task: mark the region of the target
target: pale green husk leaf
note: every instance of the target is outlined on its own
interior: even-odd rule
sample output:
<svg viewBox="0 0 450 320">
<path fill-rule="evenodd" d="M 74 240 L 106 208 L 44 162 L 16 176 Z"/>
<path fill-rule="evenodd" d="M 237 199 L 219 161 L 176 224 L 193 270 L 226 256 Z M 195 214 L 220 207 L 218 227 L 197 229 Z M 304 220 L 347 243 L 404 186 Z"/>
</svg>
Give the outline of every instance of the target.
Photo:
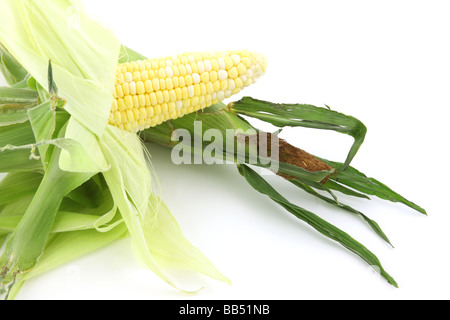
<svg viewBox="0 0 450 320">
<path fill-rule="evenodd" d="M 48 84 L 48 62 L 52 61 L 54 82 L 58 85 L 59 94 L 67 100 L 66 110 L 75 118 L 97 135 L 101 135 L 106 125 L 112 102 L 112 96 L 115 74 L 115 69 L 120 49 L 120 44 L 110 31 L 88 18 L 87 14 L 79 2 L 75 0 L 0 0 L 0 9 L 2 16 L 2 22 L 0 26 L 0 42 L 35 79 L 42 87 L 47 88 Z"/>
</svg>

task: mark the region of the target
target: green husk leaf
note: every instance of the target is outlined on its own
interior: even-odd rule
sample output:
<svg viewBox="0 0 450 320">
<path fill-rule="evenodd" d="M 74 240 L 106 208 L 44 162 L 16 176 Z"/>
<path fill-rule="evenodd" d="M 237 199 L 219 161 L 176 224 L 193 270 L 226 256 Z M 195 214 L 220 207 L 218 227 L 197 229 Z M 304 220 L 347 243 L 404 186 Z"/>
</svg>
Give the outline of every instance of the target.
<svg viewBox="0 0 450 320">
<path fill-rule="evenodd" d="M 349 152 L 342 169 L 343 171 L 349 165 L 359 149 L 365 138 L 367 130 L 364 124 L 356 118 L 334 111 L 328 108 L 320 108 L 312 105 L 304 104 L 280 104 L 254 99 L 250 97 L 245 97 L 240 100 L 230 104 L 230 109 L 234 112 L 268 122 L 278 127 L 296 127 L 298 126 L 326 130 L 331 130 L 349 135 L 354 138 L 354 142 Z"/>
<path fill-rule="evenodd" d="M 99 185 L 97 183 L 94 179 L 91 179 L 79 187 L 68 194 L 66 197 L 81 205 L 88 208 L 97 208 L 105 198 L 104 194 L 103 194 L 105 190 Z"/>
<path fill-rule="evenodd" d="M 33 131 L 29 122 L 23 122 L 25 123 L 20 123 L 8 126 L 0 127 L 0 148 L 4 147 L 8 145 L 16 145 L 16 146 L 32 144 L 36 142 Z"/>
<path fill-rule="evenodd" d="M 353 208 L 338 201 L 335 198 L 331 199 L 319 193 L 312 188 L 308 185 L 299 180 L 290 180 L 290 182 L 299 187 L 308 193 L 322 200 L 335 206 L 357 215 L 363 218 L 377 235 L 381 237 L 385 241 L 392 246 L 391 242 L 386 235 L 382 230 L 378 224 L 378 223 L 371 219 L 361 212 Z M 325 188 L 322 184 L 322 191 Z"/>
<path fill-rule="evenodd" d="M 127 47 L 122 45 L 120 49 L 119 59 L 118 61 L 120 64 L 129 62 L 134 61 L 142 60 L 146 60 L 147 58 L 135 51 Z"/>
<path fill-rule="evenodd" d="M 88 230 L 69 232 L 65 232 L 51 235 L 47 244 L 44 252 L 35 267 L 29 272 L 23 275 L 12 289 L 9 295 L 9 299 L 15 299 L 20 289 L 24 282 L 75 259 L 82 256 L 95 251 L 112 243 L 128 235 L 126 226 L 123 224 L 107 232 L 99 232 L 95 230 Z"/>
<path fill-rule="evenodd" d="M 99 218 L 98 216 L 76 213 L 78 212 L 59 212 L 55 219 L 51 232 L 54 233 L 68 232 L 75 231 L 92 229 L 96 229 L 95 227 Z"/>
<path fill-rule="evenodd" d="M 24 214 L 27 210 L 34 197 L 34 193 L 30 195 L 24 195 L 23 197 L 19 198 L 13 202 L 6 204 L 2 207 L 0 209 L 0 216 L 23 216 Z"/>
<path fill-rule="evenodd" d="M 93 173 L 102 172 L 108 170 L 109 166 L 105 159 L 100 146 L 98 137 L 90 131 L 78 121 L 71 117 L 66 132 L 65 138 L 77 142 L 75 148 L 66 148 L 62 151 L 60 161 L 60 166 L 62 170 L 74 172 L 88 172 Z"/>
<path fill-rule="evenodd" d="M 240 130 L 242 132 L 251 132 L 257 135 L 257 131 L 243 119 L 227 111 L 225 104 L 219 103 L 200 112 L 188 114 L 180 118 L 143 131 L 141 135 L 144 141 L 156 143 L 173 148 L 177 145 L 178 149 L 191 154 L 195 157 L 196 154 L 203 155 L 205 148 L 213 146 L 218 152 L 215 156 L 221 160 L 239 162 L 242 160 L 249 159 L 251 155 L 254 155 L 256 160 L 254 164 L 266 168 L 270 166 L 266 163 L 276 162 L 276 167 L 280 173 L 309 181 L 320 182 L 334 171 L 320 171 L 312 172 L 296 166 L 256 154 L 245 145 L 245 141 L 235 140 L 237 147 L 231 152 L 227 151 L 227 136 L 226 131 L 232 129 Z M 221 142 L 212 142 L 202 139 L 206 131 L 211 128 L 218 129 L 222 136 Z M 185 130 L 189 133 L 190 141 L 183 140 L 179 141 L 173 139 L 173 132 L 178 129 Z M 201 123 L 201 129 L 193 123 Z"/>
<path fill-rule="evenodd" d="M 72 169 L 66 171 L 96 173 L 107 168 L 98 166 L 106 166 L 103 156 L 98 151 L 96 146 L 91 144 L 85 140 L 85 144 L 78 142 L 85 132 L 80 128 L 78 140 L 61 137 L 47 140 L 43 138 L 50 136 L 52 132 L 59 132 L 60 127 L 67 118 L 62 112 L 54 114 L 49 105 L 50 101 L 42 104 L 34 109 L 30 110 L 30 116 L 34 119 L 32 127 L 29 122 L 4 127 L 0 127 L 0 172 L 44 171 L 44 169 L 40 161 L 44 164 L 48 163 L 46 151 L 49 145 L 53 145 L 58 147 L 64 149 L 65 155 L 61 168 L 64 169 Z M 98 144 L 97 140 L 93 137 L 92 143 Z M 44 151 L 44 159 L 39 151 Z M 93 150 L 91 154 L 87 154 L 88 150 Z M 37 135 L 35 139 L 33 128 Z M 94 137 L 88 133 L 85 136 Z M 36 142 L 36 138 L 43 140 Z M 77 129 L 81 126 L 75 126 Z M 4 145 L 1 143 L 9 143 Z"/>
<path fill-rule="evenodd" d="M 27 196 L 34 195 L 40 184 L 44 175 L 34 172 L 20 172 L 18 173 L 10 173 L 4 178 L 0 181 L 0 207 L 6 204 L 8 204 Z"/>
<path fill-rule="evenodd" d="M 158 209 L 157 217 L 148 215 L 144 217 L 143 225 L 147 229 L 145 236 L 151 253 L 160 266 L 168 268 L 177 268 L 183 270 L 191 270 L 195 272 L 203 274 L 212 278 L 226 283 L 231 285 L 231 281 L 216 269 L 210 261 L 202 254 L 198 248 L 191 244 L 183 234 L 181 229 L 165 204 L 154 194 L 152 194 L 150 204 L 150 210 Z"/>
<path fill-rule="evenodd" d="M 136 253 L 145 264 L 162 279 L 177 289 L 176 285 L 160 267 L 177 264 L 178 259 L 175 255 L 185 252 L 191 252 L 192 256 L 186 263 L 188 268 L 207 275 L 215 279 L 227 281 L 225 277 L 219 273 L 215 267 L 204 261 L 208 261 L 186 240 L 180 242 L 179 239 L 184 239 L 174 221 L 168 222 L 168 210 L 158 198 L 151 191 L 151 177 L 145 159 L 142 145 L 137 136 L 111 126 L 107 126 L 103 141 L 104 154 L 111 165 L 111 169 L 103 174 L 123 219 L 126 224 L 131 235 Z M 164 226 L 165 233 L 158 232 Z M 158 240 L 164 236 L 164 241 Z M 164 255 L 158 254 L 165 251 Z"/>
<path fill-rule="evenodd" d="M 17 148 L 13 146 L 6 146 L 0 149 L 0 172 L 6 173 L 15 172 L 40 171 L 41 173 L 43 170 L 41 162 L 39 161 L 39 157 L 36 153 L 32 145 L 22 148 Z"/>
<path fill-rule="evenodd" d="M 66 110 L 74 117 L 90 130 L 97 135 L 101 135 L 107 123 L 113 98 L 111 94 L 114 84 L 116 67 L 120 49 L 120 45 L 111 32 L 102 26 L 90 19 L 78 0 L 61 0 L 57 2 L 50 0 L 37 0 L 33 1 L 17 0 L 3 0 L 0 4 L 3 19 L 0 28 L 0 42 L 8 51 L 36 80 L 44 88 L 48 88 L 48 64 L 51 59 L 53 74 L 53 78 L 58 87 L 58 93 L 67 100 Z"/>
<path fill-rule="evenodd" d="M 3 48 L 0 43 L 0 70 L 3 74 L 9 86 L 13 86 L 22 81 L 28 76 L 27 72 L 18 61 Z"/>
<path fill-rule="evenodd" d="M 47 101 L 28 111 L 28 115 L 33 132 L 37 143 L 43 143 L 38 145 L 39 153 L 44 169 L 47 164 L 47 152 L 49 144 L 43 142 L 51 140 L 54 134 L 56 127 L 56 115 L 52 105 L 52 101 Z"/>
<path fill-rule="evenodd" d="M 98 220 L 98 216 L 77 213 L 75 212 L 59 212 L 56 216 L 50 233 L 56 233 L 77 231 L 81 230 L 96 229 L 96 225 Z M 0 235 L 8 234 L 12 232 L 16 229 L 24 215 L 17 215 L 15 216 L 0 216 Z"/>
<path fill-rule="evenodd" d="M 331 190 L 333 190 L 338 191 L 346 195 L 362 198 L 369 200 L 370 200 L 370 197 L 369 197 L 365 194 L 357 192 L 355 190 L 348 188 L 334 180 L 329 179 L 325 182 L 324 186 Z"/>
<path fill-rule="evenodd" d="M 44 169 L 40 160 L 40 157 L 33 130 L 29 121 L 26 122 L 2 127 L 0 125 L 0 172 L 17 172 L 36 171 L 43 172 Z M 55 132 L 59 132 L 61 128 L 68 121 L 68 114 L 65 112 L 56 112 L 55 125 Z M 54 142 L 56 145 L 56 140 L 49 141 L 43 141 L 38 145 L 45 144 L 50 144 Z M 63 141 L 59 141 L 61 145 L 64 145 Z"/>
<path fill-rule="evenodd" d="M 321 160 L 338 169 L 335 173 L 332 178 L 341 184 L 354 189 L 365 194 L 377 196 L 378 198 L 396 203 L 396 202 L 401 203 L 421 213 L 427 215 L 426 210 L 414 203 L 408 200 L 381 182 L 373 178 L 369 178 L 363 173 L 352 167 L 348 167 L 346 171 L 342 171 L 343 164 L 338 162 L 334 162 L 322 159 Z"/>
<path fill-rule="evenodd" d="M 201 112 L 186 115 L 169 123 L 164 123 L 156 127 L 146 130 L 141 133 L 142 140 L 163 145 L 172 148 L 180 143 L 184 143 L 186 147 L 177 147 L 193 154 L 203 154 L 203 150 L 208 146 L 214 145 L 219 152 L 216 156 L 220 159 L 237 162 L 240 158 L 244 159 L 248 159 L 250 155 L 250 149 L 238 147 L 234 149 L 234 153 L 226 153 L 226 130 L 233 129 L 238 129 L 244 132 L 251 130 L 255 133 L 257 132 L 251 125 L 241 118 L 226 111 L 226 107 L 223 103 L 219 103 Z M 330 175 L 333 171 L 323 171 L 311 172 L 299 167 L 287 163 L 279 162 L 277 164 L 280 173 L 311 181 L 321 182 L 325 177 Z M 214 142 L 204 141 L 197 135 L 206 133 L 205 131 L 212 128 L 219 129 L 223 136 L 223 146 Z M 191 140 L 187 141 L 182 140 L 178 141 L 172 139 L 172 132 L 178 129 L 188 130 Z M 268 167 L 262 163 L 276 160 L 265 157 L 258 156 L 258 163 L 254 163 L 261 167 Z M 199 121 L 202 125 L 201 129 L 197 129 L 194 125 L 194 121 Z M 239 149 L 245 150 L 244 156 L 238 154 Z M 201 142 L 196 144 L 196 140 Z"/>
<path fill-rule="evenodd" d="M 384 269 L 376 256 L 364 246 L 355 240 L 345 232 L 327 222 L 313 213 L 306 210 L 291 203 L 280 194 L 252 169 L 243 163 L 242 165 L 238 165 L 239 172 L 255 190 L 267 196 L 298 218 L 309 224 L 312 227 L 325 236 L 339 243 L 363 259 L 371 266 L 394 287 L 399 287 L 395 281 Z"/>
<path fill-rule="evenodd" d="M 0 126 L 8 126 L 13 124 L 26 122 L 28 119 L 28 110 L 33 107 L 37 105 L 37 97 L 36 92 L 28 89 L 23 89 L 0 87 Z"/>
<path fill-rule="evenodd" d="M 38 156 L 37 150 L 33 149 L 33 145 L 35 144 L 35 138 L 29 122 L 25 122 L 8 126 L 0 127 L 0 172 L 14 172 L 37 171 L 43 171 L 43 168 Z M 22 145 L 29 146 L 26 148 L 21 148 L 16 146 L 24 146 Z"/>
<path fill-rule="evenodd" d="M 33 267 L 42 253 L 59 207 L 64 196 L 88 180 L 93 175 L 87 174 L 78 174 L 61 171 L 58 164 L 59 161 L 60 149 L 52 147 L 54 151 L 49 163 L 48 168 L 40 185 L 29 207 L 6 245 L 5 251 L 0 260 L 0 264 L 6 267 L 10 270 L 17 270 L 21 272 L 27 271 Z"/>
<path fill-rule="evenodd" d="M 73 197 L 74 191 L 84 192 L 93 191 L 88 206 L 84 206 L 84 197 L 77 202 L 67 203 L 59 209 L 52 227 L 51 233 L 65 232 L 89 229 L 95 229 L 101 232 L 106 232 L 114 228 L 123 221 L 117 215 L 117 210 L 110 193 L 107 188 L 100 191 L 94 190 L 95 184 L 92 178 L 81 186 L 70 193 L 67 197 Z M 8 234 L 15 230 L 31 202 L 35 192 L 14 197 L 14 201 L 10 201 L 2 209 L 0 206 L 0 235 Z M 21 174 L 15 174 L 19 179 Z M 19 187 L 19 183 L 18 185 L 13 187 Z M 35 187 L 38 188 L 39 184 Z"/>
</svg>

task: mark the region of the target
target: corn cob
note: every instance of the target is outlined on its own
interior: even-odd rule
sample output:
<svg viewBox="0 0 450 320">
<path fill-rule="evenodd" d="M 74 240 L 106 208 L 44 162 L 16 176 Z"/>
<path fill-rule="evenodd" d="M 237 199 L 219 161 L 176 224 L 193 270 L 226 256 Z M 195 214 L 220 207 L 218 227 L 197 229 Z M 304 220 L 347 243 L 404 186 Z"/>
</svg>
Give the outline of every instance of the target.
<svg viewBox="0 0 450 320">
<path fill-rule="evenodd" d="M 175 56 L 120 64 L 117 69 L 114 98 L 109 120 L 110 124 L 129 131 L 137 132 L 160 124 L 165 121 L 176 119 L 190 113 L 206 108 L 227 98 L 253 83 L 267 70 L 267 60 L 262 56 L 249 51 L 229 51 L 225 52 L 186 53 Z"/>
</svg>

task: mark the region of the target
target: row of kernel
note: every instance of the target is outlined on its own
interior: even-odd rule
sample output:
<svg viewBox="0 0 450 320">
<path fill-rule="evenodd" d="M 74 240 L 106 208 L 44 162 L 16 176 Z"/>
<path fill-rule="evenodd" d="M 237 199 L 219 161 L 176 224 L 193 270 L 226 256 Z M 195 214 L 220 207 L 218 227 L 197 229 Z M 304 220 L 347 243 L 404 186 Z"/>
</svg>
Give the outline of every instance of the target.
<svg viewBox="0 0 450 320">
<path fill-rule="evenodd" d="M 111 113 L 109 123 L 122 128 L 128 129 L 131 128 L 135 131 L 136 127 L 142 130 L 151 126 L 154 126 L 170 119 L 175 119 L 182 116 L 187 113 L 187 110 L 170 110 L 168 104 L 164 104 L 151 107 L 142 108 L 138 108 L 131 110 L 127 110 L 122 112 L 118 111 Z M 126 128 L 127 124 L 131 127 Z"/>
<path fill-rule="evenodd" d="M 157 93 L 160 91 L 169 91 L 170 95 L 174 95 L 170 91 L 175 90 L 177 94 L 175 96 L 180 96 L 180 90 L 183 90 L 187 86 L 189 91 L 193 89 L 197 92 L 204 94 L 211 91 L 209 87 L 214 88 L 215 91 L 222 90 L 226 90 L 228 86 L 233 86 L 235 83 L 237 87 L 245 85 L 246 87 L 255 81 L 254 73 L 258 73 L 258 71 L 246 70 L 239 71 L 237 70 L 231 69 L 229 73 L 225 75 L 213 72 L 200 75 L 196 75 L 183 77 L 177 77 L 169 78 L 164 80 L 160 79 L 146 80 L 144 81 L 140 80 L 136 82 L 126 82 L 116 85 L 114 89 L 114 98 L 123 98 L 128 95 L 138 95 L 148 93 Z"/>
<path fill-rule="evenodd" d="M 238 54 L 226 55 L 228 54 L 207 56 L 205 55 L 192 54 L 190 55 L 180 55 L 175 57 L 171 57 L 159 59 L 153 59 L 144 61 L 140 61 L 122 64 L 117 69 L 117 73 L 131 73 L 147 71 L 160 72 L 163 70 L 168 70 L 172 67 L 184 66 L 190 67 L 194 73 L 196 71 L 194 70 L 217 71 L 221 69 L 225 70 L 229 70 L 231 67 L 236 66 L 241 62 L 248 67 L 252 64 L 252 59 L 244 56 L 243 58 Z"/>
<path fill-rule="evenodd" d="M 217 92 L 213 92 L 212 94 L 208 94 L 199 96 L 193 96 L 182 100 L 170 101 L 170 102 L 162 100 L 155 101 L 151 101 L 149 97 L 141 96 L 128 96 L 124 99 L 120 99 L 114 100 L 111 112 L 125 112 L 129 110 L 136 110 L 136 109 L 149 107 L 160 108 L 157 106 L 163 105 L 167 106 L 167 110 L 170 112 L 176 110 L 180 110 L 192 106 L 196 107 L 199 106 L 203 108 L 208 104 L 210 104 L 214 101 L 224 100 L 223 99 L 228 96 L 231 96 L 232 92 L 230 91 L 221 91 Z M 160 111 L 156 108 L 155 112 L 157 115 Z M 167 112 L 164 108 L 162 112 Z"/>
<path fill-rule="evenodd" d="M 253 79 L 248 79 L 245 84 L 241 78 L 227 80 L 204 83 L 192 85 L 186 87 L 167 90 L 159 90 L 155 92 L 124 95 L 123 98 L 118 97 L 114 99 L 112 109 L 112 111 L 130 109 L 160 104 L 163 103 L 178 103 L 189 98 L 205 96 L 209 94 L 217 96 L 219 101 L 229 97 L 233 94 L 237 93 L 245 86 L 250 85 Z"/>
<path fill-rule="evenodd" d="M 232 70 L 229 75 L 226 71 L 221 71 L 217 72 L 213 71 L 200 74 L 195 73 L 191 75 L 174 76 L 169 78 L 162 79 L 154 77 L 151 80 L 146 74 L 137 76 L 133 80 L 125 82 L 118 81 L 115 86 L 115 94 L 120 97 L 127 94 L 135 94 L 141 92 L 149 92 L 159 90 L 170 89 L 178 87 L 182 87 L 203 82 L 204 83 L 211 81 L 224 80 L 228 78 L 236 78 L 237 76 L 246 74 L 245 70 L 240 72 L 236 70 Z"/>
<path fill-rule="evenodd" d="M 248 68 L 246 64 L 242 63 L 228 67 L 220 68 L 214 68 L 214 69 L 206 67 L 202 62 L 198 64 L 173 66 L 159 69 L 157 71 L 151 70 L 128 72 L 123 72 L 117 73 L 116 83 L 131 82 L 151 80 L 156 78 L 169 80 L 174 77 L 185 76 L 191 76 L 200 80 L 206 77 L 214 79 L 227 77 L 234 78 L 240 75 L 245 74 Z"/>
<path fill-rule="evenodd" d="M 131 85 L 127 83 L 128 84 L 117 85 L 115 89 L 114 96 L 115 99 L 123 99 L 127 96 L 131 96 L 148 94 L 154 101 L 162 99 L 172 101 L 185 99 L 193 94 L 196 95 L 200 95 L 210 93 L 221 90 L 224 91 L 231 87 L 240 86 L 243 81 L 241 78 L 224 80 L 221 81 L 217 80 L 213 82 L 210 81 L 206 83 L 194 83 L 192 79 L 188 78 L 187 82 L 183 80 L 182 83 L 183 87 L 173 87 L 173 84 L 166 87 L 167 83 L 162 88 L 159 82 L 147 80 L 146 82 L 138 82 Z"/>
</svg>

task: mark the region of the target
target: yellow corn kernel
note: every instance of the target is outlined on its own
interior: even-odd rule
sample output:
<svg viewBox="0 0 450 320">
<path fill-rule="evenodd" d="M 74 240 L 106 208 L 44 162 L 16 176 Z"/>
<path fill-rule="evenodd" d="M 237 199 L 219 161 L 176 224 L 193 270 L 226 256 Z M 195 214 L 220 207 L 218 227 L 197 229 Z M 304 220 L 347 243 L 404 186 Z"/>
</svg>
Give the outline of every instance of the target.
<svg viewBox="0 0 450 320">
<path fill-rule="evenodd" d="M 146 93 L 150 93 L 153 92 L 153 85 L 151 80 L 146 80 L 145 83 L 145 89 Z"/>
<path fill-rule="evenodd" d="M 123 90 L 121 85 L 116 85 L 115 88 L 116 96 L 119 98 L 123 98 L 124 96 Z"/>
<path fill-rule="evenodd" d="M 111 111 L 111 113 L 113 113 L 117 111 L 118 111 L 118 100 L 114 99 L 113 101 L 113 105 Z"/>
<path fill-rule="evenodd" d="M 189 93 L 187 87 L 183 87 L 182 90 L 182 99 L 185 100 L 189 98 Z"/>
<path fill-rule="evenodd" d="M 159 116 L 160 114 L 161 116 L 162 112 L 161 105 L 159 104 L 154 107 L 155 114 Z"/>
<path fill-rule="evenodd" d="M 167 103 L 163 103 L 161 106 L 162 112 L 164 114 L 168 113 L 169 112 L 169 108 Z"/>
<path fill-rule="evenodd" d="M 179 65 L 174 65 L 173 67 L 172 65 L 173 75 L 175 77 L 176 77 L 180 76 L 180 72 L 178 66 Z"/>
<path fill-rule="evenodd" d="M 166 77 L 166 73 L 164 68 L 160 68 L 158 71 L 158 77 L 164 79 Z"/>
<path fill-rule="evenodd" d="M 191 105 L 195 107 L 199 105 L 200 104 L 200 100 L 198 96 L 194 96 L 191 100 Z"/>
<path fill-rule="evenodd" d="M 201 91 L 201 95 L 206 95 L 208 93 L 207 88 L 205 83 L 201 83 L 200 86 Z"/>
<path fill-rule="evenodd" d="M 166 80 L 164 79 L 159 79 L 160 85 L 160 90 L 165 90 L 166 88 Z"/>
<path fill-rule="evenodd" d="M 150 99 L 151 105 L 154 106 L 157 104 L 157 99 L 156 94 L 157 93 L 154 92 L 150 93 L 149 97 Z"/>
<path fill-rule="evenodd" d="M 220 81 L 221 86 L 220 89 L 220 90 L 224 91 L 227 90 L 228 86 L 228 82 L 227 80 L 224 80 Z"/>
<path fill-rule="evenodd" d="M 139 96 L 138 94 L 139 107 L 141 108 L 146 106 L 145 94 L 144 96 L 144 94 L 140 94 Z"/>
<path fill-rule="evenodd" d="M 158 78 L 154 78 L 152 81 L 153 89 L 155 92 L 159 90 L 160 90 L 160 80 Z"/>
<path fill-rule="evenodd" d="M 172 78 L 167 78 L 166 81 L 166 89 L 169 90 L 173 89 L 174 85 L 173 84 Z"/>
<path fill-rule="evenodd" d="M 129 83 L 125 82 L 121 84 L 123 93 L 123 95 L 129 95 L 130 93 L 130 88 Z"/>
<path fill-rule="evenodd" d="M 217 59 L 214 58 L 210 60 L 211 62 L 212 70 L 217 72 L 220 69 L 219 64 L 217 60 Z"/>
<path fill-rule="evenodd" d="M 228 72 L 229 78 L 234 79 L 238 77 L 239 73 L 236 67 L 232 67 Z"/>
<path fill-rule="evenodd" d="M 159 104 L 163 103 L 164 99 L 164 97 L 162 91 L 157 91 L 156 94 L 156 96 L 158 104 Z"/>
<path fill-rule="evenodd" d="M 241 89 L 244 85 L 243 81 L 239 78 L 236 78 L 235 81 L 235 85 L 237 89 Z"/>
<path fill-rule="evenodd" d="M 169 119 L 173 119 L 174 120 L 178 118 L 177 112 L 175 111 L 173 111 L 169 113 Z"/>
<path fill-rule="evenodd" d="M 136 84 L 136 91 L 138 95 L 144 94 L 146 91 L 145 86 L 143 81 L 138 81 Z"/>
<path fill-rule="evenodd" d="M 177 99 L 176 91 L 172 89 L 172 90 L 169 91 L 169 97 L 170 101 L 175 102 Z"/>
<path fill-rule="evenodd" d="M 214 89 L 214 85 L 210 82 L 208 82 L 206 86 L 207 88 L 208 93 L 211 94 L 215 91 Z"/>
<path fill-rule="evenodd" d="M 220 81 L 216 80 L 218 81 L 215 81 L 212 83 L 214 88 L 214 92 L 216 92 L 220 91 L 221 85 L 220 86 Z"/>
<path fill-rule="evenodd" d="M 194 87 L 194 95 L 196 96 L 200 96 L 201 94 L 201 89 L 200 84 L 195 84 Z"/>
<path fill-rule="evenodd" d="M 215 71 L 211 71 L 209 74 L 210 81 L 214 81 L 213 82 L 217 80 L 218 80 L 218 73 Z"/>
<path fill-rule="evenodd" d="M 144 82 L 149 79 L 149 75 L 147 70 L 144 69 L 141 73 L 141 81 L 145 81 Z"/>
<path fill-rule="evenodd" d="M 247 69 L 243 63 L 239 63 L 237 66 L 237 69 L 239 73 L 239 75 L 245 75 L 247 71 Z"/>
<path fill-rule="evenodd" d="M 147 117 L 151 118 L 154 117 L 155 114 L 154 109 L 153 107 L 146 107 L 145 110 L 146 108 Z"/>
<path fill-rule="evenodd" d="M 165 90 L 161 93 L 163 93 L 163 99 L 165 103 L 168 103 L 170 100 L 170 95 L 168 90 Z"/>
<path fill-rule="evenodd" d="M 201 75 L 201 81 L 206 84 L 207 83 L 210 81 L 210 77 L 209 72 L 203 72 Z"/>
<path fill-rule="evenodd" d="M 140 81 L 141 79 L 141 72 L 139 71 L 134 71 L 133 74 L 133 81 Z"/>
<path fill-rule="evenodd" d="M 132 109 L 133 107 L 133 100 L 131 95 L 126 95 L 123 100 L 125 104 L 127 110 L 128 109 Z"/>
<path fill-rule="evenodd" d="M 136 95 L 136 83 L 133 81 L 129 83 L 129 89 L 130 95 Z"/>
<path fill-rule="evenodd" d="M 181 76 L 178 78 L 179 82 L 179 87 L 182 87 L 186 86 L 185 79 L 185 77 L 183 76 Z"/>
<path fill-rule="evenodd" d="M 229 56 L 225 56 L 227 57 L 224 57 L 225 67 L 226 70 L 230 70 L 234 65 L 233 61 L 232 60 Z"/>
<path fill-rule="evenodd" d="M 145 94 L 145 106 L 147 107 L 151 106 L 150 96 L 149 94 Z"/>
<path fill-rule="evenodd" d="M 138 108 L 139 108 L 139 99 L 137 95 L 133 95 L 132 97 L 133 103 L 133 109 Z"/>
<path fill-rule="evenodd" d="M 192 85 L 193 83 L 193 79 L 191 75 L 187 75 L 186 74 L 185 79 L 186 86 Z"/>
<path fill-rule="evenodd" d="M 197 63 L 192 63 L 190 64 L 192 72 L 193 73 L 199 73 L 199 71 Z"/>
</svg>

